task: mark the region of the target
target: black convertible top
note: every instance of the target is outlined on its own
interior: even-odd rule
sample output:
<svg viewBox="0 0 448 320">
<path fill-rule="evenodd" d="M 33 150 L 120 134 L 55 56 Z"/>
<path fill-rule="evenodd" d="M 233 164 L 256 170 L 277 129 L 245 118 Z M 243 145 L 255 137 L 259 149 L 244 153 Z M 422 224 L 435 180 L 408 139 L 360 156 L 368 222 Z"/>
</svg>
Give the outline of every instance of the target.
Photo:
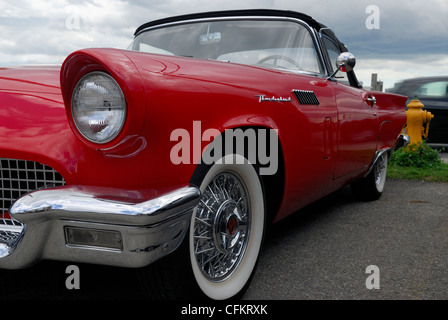
<svg viewBox="0 0 448 320">
<path fill-rule="evenodd" d="M 244 10 L 216 11 L 200 13 L 189 14 L 165 18 L 146 23 L 137 28 L 134 34 L 134 37 L 143 30 L 147 28 L 169 23 L 177 22 L 187 20 L 193 20 L 207 18 L 234 17 L 253 16 L 280 17 L 284 17 L 300 19 L 312 27 L 318 30 L 326 27 L 309 16 L 305 14 L 293 11 L 285 10 L 263 9 L 246 9 Z"/>
</svg>

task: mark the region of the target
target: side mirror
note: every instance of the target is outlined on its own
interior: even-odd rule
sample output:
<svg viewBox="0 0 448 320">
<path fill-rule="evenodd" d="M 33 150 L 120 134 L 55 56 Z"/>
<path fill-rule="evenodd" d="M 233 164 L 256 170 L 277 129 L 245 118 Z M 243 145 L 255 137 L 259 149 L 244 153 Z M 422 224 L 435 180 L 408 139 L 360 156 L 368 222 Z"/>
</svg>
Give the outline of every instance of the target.
<svg viewBox="0 0 448 320">
<path fill-rule="evenodd" d="M 348 72 L 352 71 L 355 66 L 356 62 L 355 56 L 352 53 L 348 52 L 342 52 L 338 57 L 336 61 L 336 67 L 340 70 L 344 72 Z"/>
<path fill-rule="evenodd" d="M 348 72 L 352 71 L 356 63 L 356 59 L 354 55 L 352 53 L 348 52 L 342 52 L 338 57 L 336 61 L 336 69 L 332 75 L 326 79 L 330 79 L 334 77 L 338 71 L 347 72 Z"/>
</svg>

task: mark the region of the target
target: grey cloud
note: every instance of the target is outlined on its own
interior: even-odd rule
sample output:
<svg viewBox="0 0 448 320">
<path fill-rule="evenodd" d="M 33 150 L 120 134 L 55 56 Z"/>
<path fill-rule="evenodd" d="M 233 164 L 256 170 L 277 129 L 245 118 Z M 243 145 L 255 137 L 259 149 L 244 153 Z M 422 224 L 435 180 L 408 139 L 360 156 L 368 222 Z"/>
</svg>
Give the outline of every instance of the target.
<svg viewBox="0 0 448 320">
<path fill-rule="evenodd" d="M 273 8 L 299 11 L 310 15 L 334 30 L 338 36 L 360 60 L 373 60 L 390 59 L 414 61 L 420 57 L 428 54 L 446 56 L 448 52 L 448 25 L 445 20 L 448 15 L 448 3 L 444 0 L 351 0 L 339 1 L 336 6 L 335 0 L 250 0 L 246 1 L 236 0 L 217 1 L 211 2 L 203 0 L 142 0 L 132 1 L 110 0 L 86 0 L 82 1 L 68 0 L 55 2 L 22 0 L 17 0 L 9 2 L 0 1 L 0 66 L 22 63 L 35 63 L 44 56 L 46 61 L 59 61 L 65 56 L 75 50 L 87 47 L 117 47 L 124 48 L 132 39 L 133 33 L 138 26 L 149 21 L 175 15 L 206 11 L 252 8 Z M 380 10 L 380 30 L 367 30 L 365 23 L 368 16 L 366 9 L 369 4 L 375 4 Z M 78 14 L 79 22 L 78 28 L 73 29 L 67 28 L 66 22 L 72 13 Z M 448 74 L 447 65 L 444 70 Z"/>
</svg>

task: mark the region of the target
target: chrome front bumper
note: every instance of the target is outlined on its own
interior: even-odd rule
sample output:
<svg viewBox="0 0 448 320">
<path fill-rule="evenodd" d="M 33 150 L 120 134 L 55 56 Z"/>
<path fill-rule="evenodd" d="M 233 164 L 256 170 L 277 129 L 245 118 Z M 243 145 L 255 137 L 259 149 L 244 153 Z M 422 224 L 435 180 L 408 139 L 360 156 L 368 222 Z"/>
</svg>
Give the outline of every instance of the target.
<svg viewBox="0 0 448 320">
<path fill-rule="evenodd" d="M 175 250 L 183 240 L 189 226 L 192 212 L 199 201 L 200 191 L 194 187 L 187 187 L 147 200 L 142 200 L 140 195 L 130 195 L 125 191 L 121 192 L 115 189 L 69 186 L 32 192 L 17 200 L 10 209 L 10 216 L 23 223 L 23 227 L 0 225 L 0 232 L 10 237 L 0 237 L 0 268 L 9 269 L 24 268 L 44 259 L 127 267 L 143 267 Z"/>
</svg>

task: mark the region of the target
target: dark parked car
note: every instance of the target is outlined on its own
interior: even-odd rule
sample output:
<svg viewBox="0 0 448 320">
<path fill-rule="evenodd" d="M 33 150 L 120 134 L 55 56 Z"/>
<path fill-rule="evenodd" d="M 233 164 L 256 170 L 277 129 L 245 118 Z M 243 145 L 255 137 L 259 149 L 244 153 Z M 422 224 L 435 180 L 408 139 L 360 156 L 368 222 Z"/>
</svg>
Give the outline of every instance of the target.
<svg viewBox="0 0 448 320">
<path fill-rule="evenodd" d="M 416 96 L 425 105 L 424 109 L 432 113 L 434 116 L 430 123 L 429 132 L 427 140 L 428 143 L 437 144 L 448 144 L 448 76 L 440 76 L 438 77 L 427 77 L 408 79 L 396 84 L 393 90 L 394 93 L 400 94 L 410 97 L 407 103 Z"/>
</svg>

